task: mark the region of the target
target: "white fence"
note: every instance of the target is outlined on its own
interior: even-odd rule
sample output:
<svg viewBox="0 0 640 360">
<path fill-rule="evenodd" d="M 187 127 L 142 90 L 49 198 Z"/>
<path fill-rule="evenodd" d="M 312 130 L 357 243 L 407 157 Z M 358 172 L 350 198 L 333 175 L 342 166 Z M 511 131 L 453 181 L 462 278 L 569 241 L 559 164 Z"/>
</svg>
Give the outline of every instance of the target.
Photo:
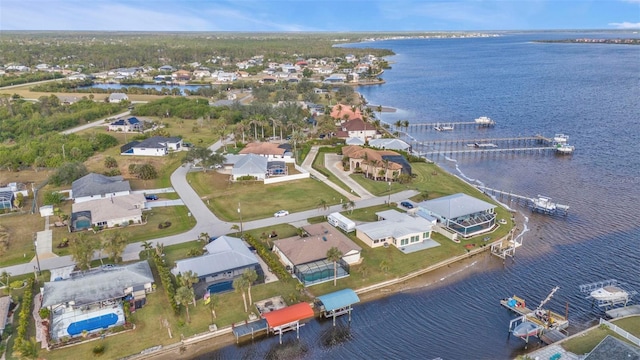
<svg viewBox="0 0 640 360">
<path fill-rule="evenodd" d="M 295 169 L 301 173 L 297 174 L 284 176 L 272 177 L 264 179 L 264 184 L 270 184 L 301 179 L 309 178 L 310 176 L 309 172 L 308 172 L 304 169 L 296 164 Z"/>
<path fill-rule="evenodd" d="M 600 324 L 604 324 L 619 335 L 638 346 L 640 346 L 640 339 L 631 334 L 623 329 L 612 323 L 600 318 L 599 323 Z"/>
</svg>

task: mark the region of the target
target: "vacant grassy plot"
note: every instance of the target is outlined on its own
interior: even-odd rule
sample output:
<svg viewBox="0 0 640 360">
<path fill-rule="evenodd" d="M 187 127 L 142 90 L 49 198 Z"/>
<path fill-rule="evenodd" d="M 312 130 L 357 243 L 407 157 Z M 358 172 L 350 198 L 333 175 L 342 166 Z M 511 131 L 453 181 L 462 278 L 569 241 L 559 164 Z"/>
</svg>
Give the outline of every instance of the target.
<svg viewBox="0 0 640 360">
<path fill-rule="evenodd" d="M 320 182 L 310 179 L 297 180 L 276 184 L 265 185 L 261 182 L 243 182 L 233 183 L 229 181 L 229 175 L 222 174 L 214 171 L 189 173 L 187 177 L 194 189 L 203 199 L 207 199 L 208 207 L 220 218 L 226 221 L 239 221 L 240 217 L 237 211 L 239 204 L 243 221 L 259 219 L 273 216 L 274 212 L 283 209 L 294 212 L 318 208 L 320 201 L 324 200 L 329 205 L 339 204 L 341 196 L 336 191 Z"/>
<path fill-rule="evenodd" d="M 391 186 L 389 186 L 389 182 L 383 181 L 376 181 L 371 179 L 367 179 L 364 174 L 352 174 L 349 176 L 364 188 L 371 193 L 376 196 L 386 196 L 390 194 L 405 190 L 409 188 L 406 184 L 401 184 L 397 182 L 391 182 Z"/>
<path fill-rule="evenodd" d="M 38 214 L 24 214 L 20 215 L 5 215 L 0 218 L 0 223 L 4 229 L 0 229 L 0 231 L 8 231 L 9 247 L 4 254 L 0 255 L 0 267 L 10 266 L 21 263 L 29 262 L 35 255 L 34 243 L 33 241 L 35 232 L 44 230 L 45 220 Z"/>
<path fill-rule="evenodd" d="M 621 337 L 607 327 L 603 326 L 600 326 L 585 333 L 584 335 L 570 339 L 561 343 L 561 346 L 568 351 L 572 352 L 579 355 L 585 354 L 591 351 L 596 346 L 608 335 L 614 336 L 621 340 L 626 341 Z M 629 332 L 635 336 L 640 338 L 640 317 L 637 316 L 627 318 L 613 321 L 613 323 Z"/>
</svg>

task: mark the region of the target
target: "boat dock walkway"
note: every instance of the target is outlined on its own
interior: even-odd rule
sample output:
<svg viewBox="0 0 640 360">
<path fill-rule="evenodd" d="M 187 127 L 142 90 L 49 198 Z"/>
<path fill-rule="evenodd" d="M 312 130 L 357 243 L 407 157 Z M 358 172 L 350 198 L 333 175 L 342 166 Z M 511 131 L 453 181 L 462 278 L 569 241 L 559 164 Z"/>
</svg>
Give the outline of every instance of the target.
<svg viewBox="0 0 640 360">
<path fill-rule="evenodd" d="M 475 121 L 465 122 L 450 122 L 442 121 L 444 122 L 428 123 L 413 123 L 409 124 L 408 128 L 416 130 L 436 130 L 440 127 L 444 126 L 456 128 L 454 127 L 491 127 L 495 126 L 495 121 L 491 121 L 486 123 L 479 123 Z"/>
<path fill-rule="evenodd" d="M 479 185 L 475 186 L 484 193 L 488 193 L 493 196 L 498 196 L 502 200 L 507 200 L 511 202 L 515 202 L 521 204 L 530 208 L 534 211 L 538 211 L 547 214 L 554 214 L 559 213 L 563 215 L 567 215 L 570 206 L 552 202 L 550 198 L 538 195 L 538 198 L 533 198 L 508 192 Z"/>
<path fill-rule="evenodd" d="M 411 141 L 410 143 L 414 152 L 422 156 L 427 156 L 456 154 L 465 155 L 469 154 L 473 155 L 482 154 L 525 153 L 568 153 L 561 150 L 552 138 L 548 138 L 541 135 L 503 138 L 458 139 L 419 141 Z"/>
<path fill-rule="evenodd" d="M 562 340 L 566 338 L 567 336 L 566 334 L 561 331 L 557 329 L 552 329 L 554 330 L 550 330 L 543 332 L 540 336 L 540 340 L 541 340 L 548 345 L 549 345 Z"/>
</svg>

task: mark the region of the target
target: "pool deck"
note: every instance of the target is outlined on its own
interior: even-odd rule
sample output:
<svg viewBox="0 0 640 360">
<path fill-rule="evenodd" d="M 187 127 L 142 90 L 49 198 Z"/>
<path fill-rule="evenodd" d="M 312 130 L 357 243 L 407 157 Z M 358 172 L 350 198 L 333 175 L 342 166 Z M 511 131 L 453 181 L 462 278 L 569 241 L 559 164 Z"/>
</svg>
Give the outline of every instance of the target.
<svg viewBox="0 0 640 360">
<path fill-rule="evenodd" d="M 87 310 L 82 310 L 82 308 L 72 310 L 68 310 L 61 313 L 53 312 L 53 318 L 51 327 L 51 338 L 56 340 L 65 337 L 71 336 L 67 330 L 71 324 L 77 322 L 93 318 L 112 313 L 115 313 L 118 317 L 118 319 L 114 326 L 124 324 L 125 321 L 124 316 L 124 312 L 121 304 L 113 304 L 115 305 L 110 305 L 99 308 Z M 92 332 L 100 331 L 103 329 L 97 329 Z"/>
</svg>

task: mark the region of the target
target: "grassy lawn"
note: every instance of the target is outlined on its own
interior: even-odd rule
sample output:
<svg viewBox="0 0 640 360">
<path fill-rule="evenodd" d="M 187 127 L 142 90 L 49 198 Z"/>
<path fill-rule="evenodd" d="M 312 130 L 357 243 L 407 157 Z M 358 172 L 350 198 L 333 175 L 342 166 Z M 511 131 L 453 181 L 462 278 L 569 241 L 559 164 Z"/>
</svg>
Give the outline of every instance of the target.
<svg viewBox="0 0 640 360">
<path fill-rule="evenodd" d="M 233 183 L 229 181 L 229 175 L 222 174 L 215 171 L 207 172 L 193 172 L 188 174 L 187 178 L 194 189 L 203 199 L 207 199 L 208 207 L 221 219 L 225 221 L 239 221 L 240 219 L 237 209 L 240 203 L 242 219 L 246 221 L 270 217 L 278 210 L 285 209 L 291 212 L 297 212 L 317 208 L 321 200 L 326 201 L 327 205 L 339 204 L 341 196 L 334 190 L 320 182 L 310 179 L 304 179 L 275 184 L 265 185 L 261 182 L 243 182 Z"/>
<path fill-rule="evenodd" d="M 408 186 L 406 184 L 402 184 L 395 182 L 391 182 L 391 186 L 385 181 L 376 181 L 366 178 L 364 174 L 351 174 L 350 177 L 354 180 L 360 185 L 372 194 L 376 196 L 387 196 L 387 195 L 408 189 Z"/>
<path fill-rule="evenodd" d="M 581 336 L 570 339 L 561 343 L 561 346 L 566 350 L 579 355 L 585 354 L 589 352 L 603 340 L 607 335 L 611 335 L 623 340 L 623 338 L 605 326 L 603 325 L 590 330 Z M 635 316 L 628 318 L 612 321 L 613 323 L 629 332 L 635 336 L 640 338 L 640 317 Z"/>
</svg>

